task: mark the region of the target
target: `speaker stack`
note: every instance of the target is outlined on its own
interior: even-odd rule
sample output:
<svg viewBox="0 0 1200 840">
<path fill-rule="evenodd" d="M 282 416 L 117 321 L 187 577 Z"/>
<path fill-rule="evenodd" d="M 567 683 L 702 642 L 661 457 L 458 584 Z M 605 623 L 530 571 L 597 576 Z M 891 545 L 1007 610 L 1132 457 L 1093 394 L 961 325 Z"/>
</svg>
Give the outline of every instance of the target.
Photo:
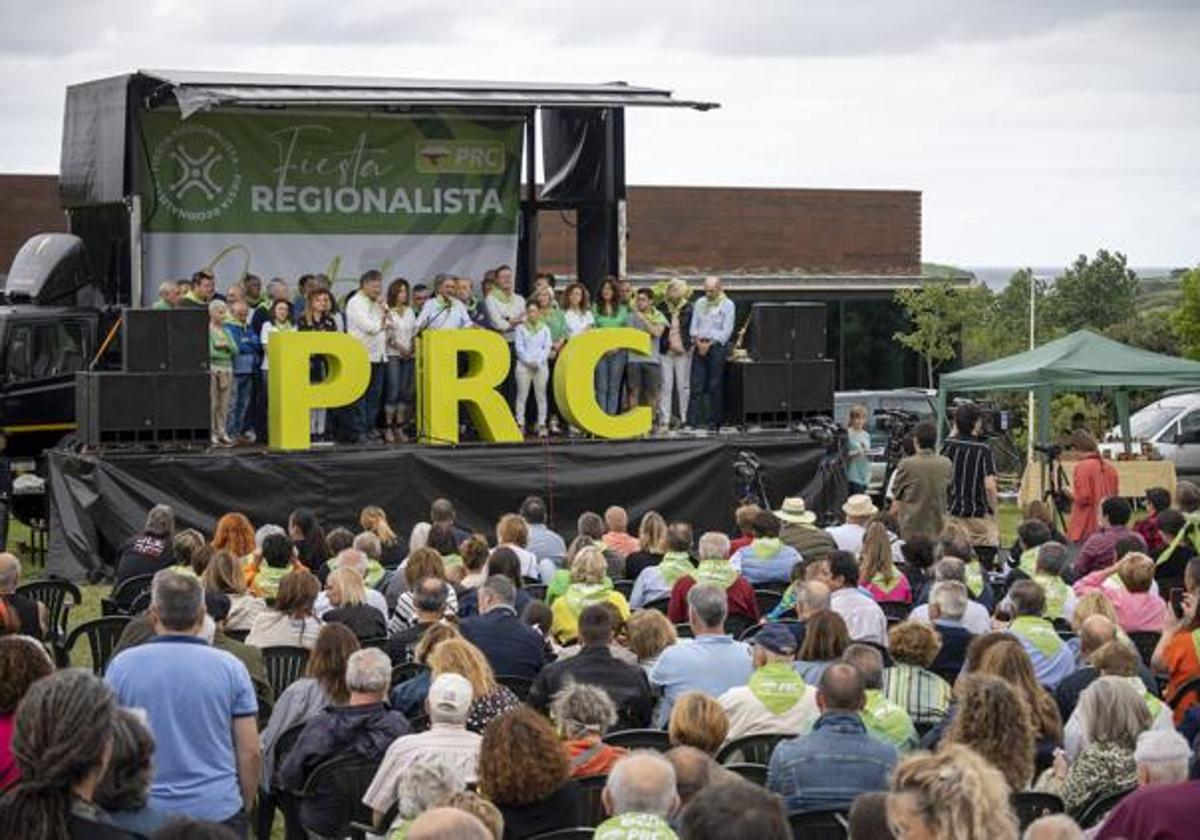
<svg viewBox="0 0 1200 840">
<path fill-rule="evenodd" d="M 84 446 L 206 444 L 210 437 L 210 389 L 207 308 L 167 310 L 125 309 L 122 314 L 122 370 L 76 372 L 76 409 L 77 437 Z"/>
<path fill-rule="evenodd" d="M 731 408 L 743 425 L 787 425 L 804 414 L 833 413 L 835 361 L 826 358 L 826 306 L 821 303 L 756 303 L 752 305 L 748 330 L 749 360 L 731 363 Z"/>
</svg>

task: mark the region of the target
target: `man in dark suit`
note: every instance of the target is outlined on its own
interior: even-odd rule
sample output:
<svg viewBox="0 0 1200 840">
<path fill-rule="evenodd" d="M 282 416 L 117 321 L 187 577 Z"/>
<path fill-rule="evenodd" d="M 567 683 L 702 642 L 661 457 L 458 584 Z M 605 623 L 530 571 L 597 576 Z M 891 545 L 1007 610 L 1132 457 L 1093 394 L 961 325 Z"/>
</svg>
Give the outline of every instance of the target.
<svg viewBox="0 0 1200 840">
<path fill-rule="evenodd" d="M 644 728 L 650 724 L 654 700 L 644 668 L 615 659 L 609 648 L 613 637 L 613 615 L 602 603 L 585 607 L 579 617 L 579 637 L 582 648 L 577 655 L 547 666 L 533 683 L 527 701 L 532 706 L 545 712 L 555 695 L 568 681 L 592 685 L 604 691 L 613 700 L 618 712 L 617 729 Z"/>
<path fill-rule="evenodd" d="M 519 618 L 514 607 L 516 592 L 513 582 L 505 575 L 491 575 L 480 588 L 478 594 L 479 614 L 463 620 L 460 629 L 463 636 L 482 651 L 496 675 L 519 677 L 532 680 L 540 672 L 545 661 L 545 649 L 543 637 Z"/>
</svg>

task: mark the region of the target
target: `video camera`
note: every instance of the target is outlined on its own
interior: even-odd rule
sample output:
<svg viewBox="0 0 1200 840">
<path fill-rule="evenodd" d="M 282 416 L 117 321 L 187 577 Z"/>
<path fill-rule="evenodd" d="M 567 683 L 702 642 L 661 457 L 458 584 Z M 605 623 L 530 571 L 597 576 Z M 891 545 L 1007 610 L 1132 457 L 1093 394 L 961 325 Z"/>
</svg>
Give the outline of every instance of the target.
<svg viewBox="0 0 1200 840">
<path fill-rule="evenodd" d="M 1060 459 L 1063 451 L 1063 446 L 1058 444 L 1035 444 L 1033 448 L 1036 452 L 1040 453 L 1048 459 L 1052 461 Z"/>
<path fill-rule="evenodd" d="M 987 402 L 977 402 L 961 398 L 954 401 L 954 411 L 964 405 L 974 405 L 978 412 L 981 420 L 981 429 L 980 436 L 985 438 L 1009 432 L 1011 427 L 1012 415 L 1010 411 L 1000 409 L 995 403 Z"/>
</svg>

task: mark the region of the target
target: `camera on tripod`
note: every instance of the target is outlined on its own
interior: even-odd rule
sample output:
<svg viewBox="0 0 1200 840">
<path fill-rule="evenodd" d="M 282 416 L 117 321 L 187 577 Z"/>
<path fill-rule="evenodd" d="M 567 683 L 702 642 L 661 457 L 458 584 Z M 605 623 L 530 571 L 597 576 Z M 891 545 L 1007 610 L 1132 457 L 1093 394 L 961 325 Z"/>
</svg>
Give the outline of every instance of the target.
<svg viewBox="0 0 1200 840">
<path fill-rule="evenodd" d="M 1063 446 L 1058 444 L 1035 444 L 1033 448 L 1036 452 L 1040 453 L 1050 460 L 1056 460 L 1060 459 L 1063 451 Z"/>
</svg>

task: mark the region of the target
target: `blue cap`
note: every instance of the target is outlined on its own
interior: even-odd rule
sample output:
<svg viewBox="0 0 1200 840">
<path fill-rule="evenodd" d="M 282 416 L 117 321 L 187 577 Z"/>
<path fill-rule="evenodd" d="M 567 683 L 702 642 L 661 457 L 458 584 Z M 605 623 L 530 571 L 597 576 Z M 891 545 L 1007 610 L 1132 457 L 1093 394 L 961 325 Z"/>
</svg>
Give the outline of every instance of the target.
<svg viewBox="0 0 1200 840">
<path fill-rule="evenodd" d="M 760 646 L 774 653 L 782 655 L 794 655 L 798 647 L 795 637 L 787 626 L 777 623 L 768 623 L 750 640 L 753 645 Z"/>
</svg>

